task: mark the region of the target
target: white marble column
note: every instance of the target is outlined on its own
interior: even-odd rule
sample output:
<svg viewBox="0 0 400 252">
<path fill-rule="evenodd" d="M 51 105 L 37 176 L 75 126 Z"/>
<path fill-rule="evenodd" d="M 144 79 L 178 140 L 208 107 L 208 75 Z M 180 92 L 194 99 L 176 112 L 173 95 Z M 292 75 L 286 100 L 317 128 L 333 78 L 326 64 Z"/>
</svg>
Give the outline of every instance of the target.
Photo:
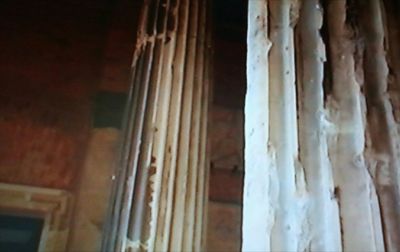
<svg viewBox="0 0 400 252">
<path fill-rule="evenodd" d="M 103 251 L 199 251 L 203 250 L 202 239 L 204 225 L 206 184 L 208 176 L 208 164 L 206 160 L 208 104 L 209 100 L 209 73 L 206 69 L 209 64 L 210 42 L 207 38 L 209 31 L 206 20 L 207 2 L 202 0 L 146 0 L 144 3 L 132 69 L 132 87 L 127 108 L 122 160 L 117 173 L 108 226 L 104 236 Z"/>
<path fill-rule="evenodd" d="M 243 217 L 243 251 L 395 251 L 399 249 L 399 141 L 399 90 L 397 86 L 399 66 L 397 61 L 398 43 L 397 19 L 391 9 L 398 3 L 390 0 L 381 1 L 347 0 L 326 1 L 310 0 L 297 1 L 293 0 L 250 0 L 249 5 L 248 56 L 247 73 L 248 81 L 245 114 L 246 121 L 245 174 Z"/>
</svg>

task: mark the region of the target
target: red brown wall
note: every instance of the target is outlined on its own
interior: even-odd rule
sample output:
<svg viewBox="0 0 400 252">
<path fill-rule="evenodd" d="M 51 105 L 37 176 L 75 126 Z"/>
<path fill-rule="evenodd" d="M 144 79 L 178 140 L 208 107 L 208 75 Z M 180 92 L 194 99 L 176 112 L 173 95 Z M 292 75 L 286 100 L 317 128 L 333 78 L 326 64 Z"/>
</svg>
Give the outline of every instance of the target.
<svg viewBox="0 0 400 252">
<path fill-rule="evenodd" d="M 131 27 L 136 27 L 134 15 L 138 4 L 127 4 L 122 10 L 117 1 L 43 1 L 4 0 L 0 9 L 0 86 L 0 182 L 68 189 L 76 187 L 84 159 L 92 125 L 93 113 L 93 98 L 101 88 L 123 92 L 127 90 L 131 56 L 135 32 Z"/>
<path fill-rule="evenodd" d="M 214 1 L 214 76 L 214 99 L 211 111 L 211 121 L 209 135 L 211 146 L 211 165 L 210 178 L 208 220 L 207 251 L 241 251 L 241 227 L 243 176 L 243 160 L 244 138 L 243 122 L 244 102 L 246 87 L 246 10 L 245 1 L 233 0 L 229 2 L 230 8 L 226 8 L 226 3 L 222 1 Z"/>
</svg>

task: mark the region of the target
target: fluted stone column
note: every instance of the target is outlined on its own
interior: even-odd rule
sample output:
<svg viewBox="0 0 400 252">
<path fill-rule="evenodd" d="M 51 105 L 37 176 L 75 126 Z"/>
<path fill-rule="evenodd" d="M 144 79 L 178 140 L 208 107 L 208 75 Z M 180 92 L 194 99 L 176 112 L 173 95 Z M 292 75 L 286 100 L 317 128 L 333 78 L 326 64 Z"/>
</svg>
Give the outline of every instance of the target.
<svg viewBox="0 0 400 252">
<path fill-rule="evenodd" d="M 205 222 L 205 195 L 207 191 L 208 166 L 206 161 L 207 155 L 207 125 L 210 82 L 208 67 L 210 59 L 210 40 L 206 38 L 209 31 L 207 23 L 207 0 L 145 0 L 144 3 L 132 69 L 132 86 L 127 107 L 124 139 L 121 162 L 117 171 L 108 225 L 104 235 L 103 251 L 201 251 L 203 247 L 202 239 Z"/>
<path fill-rule="evenodd" d="M 397 251 L 400 245 L 399 200 L 399 99 L 398 74 L 400 67 L 398 60 L 399 45 L 398 30 L 399 20 L 393 10 L 399 4 L 395 0 L 340 0 L 330 1 L 310 0 L 297 1 L 293 0 L 250 0 L 249 4 L 248 57 L 247 71 L 248 81 L 245 114 L 246 120 L 245 179 L 243 215 L 243 251 Z"/>
</svg>

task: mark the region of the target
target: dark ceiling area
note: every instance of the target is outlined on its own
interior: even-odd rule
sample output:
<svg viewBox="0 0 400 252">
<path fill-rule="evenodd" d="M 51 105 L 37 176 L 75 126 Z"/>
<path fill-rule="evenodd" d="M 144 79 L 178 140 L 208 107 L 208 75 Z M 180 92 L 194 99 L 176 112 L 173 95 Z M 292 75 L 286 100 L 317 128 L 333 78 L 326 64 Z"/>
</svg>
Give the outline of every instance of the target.
<svg viewBox="0 0 400 252">
<path fill-rule="evenodd" d="M 10 92 L 22 92 L 25 96 L 29 93 L 52 93 L 51 98 L 54 93 L 79 97 L 90 91 L 94 82 L 86 80 L 82 82 L 75 80 L 82 78 L 90 78 L 101 70 L 99 64 L 93 64 L 94 60 L 100 58 L 105 41 L 106 31 L 106 25 L 110 3 L 105 0 L 93 1 L 69 1 L 61 0 L 53 1 L 39 0 L 31 1 L 17 0 L 13 1 L 4 0 L 0 9 L 0 32 L 2 52 L 0 58 L 1 74 L 0 78 L 3 91 L 11 89 Z"/>
<path fill-rule="evenodd" d="M 128 83 L 132 53 L 135 39 L 136 18 L 140 1 L 132 0 L 2 0 L 0 10 L 0 136 L 0 178 L 2 182 L 59 188 L 73 188 L 76 184 L 76 179 L 82 166 L 94 115 L 93 108 L 96 101 L 95 97 L 99 91 L 114 91 L 123 92 Z"/>
<path fill-rule="evenodd" d="M 86 85 L 75 81 L 77 76 L 89 79 L 101 72 L 100 60 L 105 41 L 106 33 L 110 15 L 116 4 L 119 0 L 88 0 L 84 1 L 72 0 L 57 0 L 53 1 L 43 0 L 30 1 L 22 0 L 4 0 L 0 9 L 0 32 L 2 52 L 0 56 L 2 94 L 8 96 L 21 92 L 28 96 L 36 93 L 53 96 L 52 93 L 67 94 L 76 97 L 90 93 L 93 88 L 92 81 L 83 81 Z M 246 78 L 245 73 L 247 14 L 247 0 L 228 0 L 214 0 L 212 2 L 213 14 L 214 58 L 215 104 L 237 108 L 243 108 Z M 46 89 L 41 88 L 38 82 L 46 82 Z M 142 1 L 132 0 L 136 6 Z M 92 62 L 95 57 L 99 59 L 96 63 Z M 24 83 L 23 86 L 15 83 Z"/>
<path fill-rule="evenodd" d="M 229 0 L 229 4 L 224 0 L 215 0 L 213 3 L 213 27 L 214 49 L 214 104 L 237 109 L 243 109 L 244 105 L 244 100 L 246 89 L 246 44 L 247 22 L 247 0 Z"/>
<path fill-rule="evenodd" d="M 239 42 L 243 42 L 246 38 L 247 22 L 247 0 L 230 0 L 228 5 L 226 0 L 216 0 L 212 2 L 213 6 L 214 29 L 214 36 L 217 38 L 221 38 L 227 40 Z"/>
</svg>

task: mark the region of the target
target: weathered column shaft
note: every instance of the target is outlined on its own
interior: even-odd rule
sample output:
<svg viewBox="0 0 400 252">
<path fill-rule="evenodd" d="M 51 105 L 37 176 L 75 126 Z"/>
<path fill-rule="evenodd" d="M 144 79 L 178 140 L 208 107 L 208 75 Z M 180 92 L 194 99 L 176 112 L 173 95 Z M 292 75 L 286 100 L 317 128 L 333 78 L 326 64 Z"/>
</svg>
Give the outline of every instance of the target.
<svg viewBox="0 0 400 252">
<path fill-rule="evenodd" d="M 309 248 L 313 251 L 338 251 L 341 249 L 340 231 L 340 225 L 338 213 L 338 206 L 336 201 L 331 199 L 331 195 L 334 190 L 333 179 L 331 164 L 328 153 L 328 135 L 326 122 L 324 111 L 324 92 L 323 88 L 324 74 L 324 63 L 326 60 L 325 46 L 320 33 L 323 21 L 323 10 L 318 0 L 304 0 L 300 10 L 300 15 L 296 42 L 297 50 L 297 75 L 298 113 L 299 135 L 299 158 L 304 169 L 305 175 L 306 187 L 309 195 L 308 200 L 309 208 L 307 214 L 307 219 L 308 225 L 303 232 L 309 236 Z"/>
<path fill-rule="evenodd" d="M 328 22 L 330 63 L 332 76 L 332 95 L 328 104 L 331 114 L 331 120 L 335 125 L 336 129 L 331 138 L 329 151 L 332 158 L 332 163 L 335 180 L 335 196 L 338 200 L 341 222 L 343 250 L 381 250 L 383 245 L 378 242 L 382 239 L 375 239 L 382 233 L 375 228 L 375 220 L 379 221 L 379 217 L 374 210 L 377 207 L 373 188 L 363 154 L 365 146 L 365 111 L 364 98 L 360 89 L 361 85 L 360 80 L 356 74 L 356 45 L 353 39 L 355 34 L 354 27 L 346 21 L 350 19 L 347 4 L 345 0 L 328 2 L 327 11 Z M 353 221 L 361 217 L 364 221 Z M 357 209 L 365 209 L 361 212 Z"/>
<path fill-rule="evenodd" d="M 202 251 L 202 244 L 196 241 L 202 238 L 204 207 L 205 182 L 207 178 L 206 148 L 207 142 L 206 138 L 208 110 L 209 73 L 204 70 L 208 63 L 206 57 L 209 53 L 209 42 L 206 38 L 209 30 L 206 26 L 206 0 L 145 0 L 142 13 L 133 65 L 132 87 L 127 108 L 122 160 L 117 175 L 107 229 L 104 236 L 103 251 L 179 251 L 184 250 Z"/>
<path fill-rule="evenodd" d="M 298 152 L 298 145 L 296 115 L 296 98 L 295 75 L 294 46 L 294 33 L 293 29 L 297 20 L 295 1 L 287 0 L 278 1 L 268 0 L 270 25 L 269 37 L 272 43 L 271 49 L 269 55 L 269 122 L 270 126 L 269 133 L 270 144 L 275 153 L 276 177 L 272 185 L 276 199 L 272 200 L 272 204 L 275 209 L 275 222 L 272 229 L 271 236 L 271 250 L 278 251 L 295 251 L 300 249 L 302 241 L 298 239 L 297 233 L 300 232 L 301 221 L 295 219 L 305 214 L 301 204 L 303 181 L 302 169 L 298 164 L 297 160 Z"/>
<path fill-rule="evenodd" d="M 249 1 L 247 77 L 248 83 L 245 113 L 246 120 L 245 175 L 243 222 L 243 250 L 332 251 L 395 251 L 400 249 L 399 156 L 400 66 L 398 58 L 399 46 L 398 28 L 399 20 L 394 11 L 397 2 L 390 0 L 341 0 L 329 1 L 311 0 Z"/>
<path fill-rule="evenodd" d="M 266 251 L 270 250 L 270 235 L 274 219 L 274 209 L 271 203 L 272 201 L 273 193 L 270 187 L 272 177 L 276 172 L 273 166 L 273 154 L 269 148 L 269 75 L 268 55 L 271 43 L 268 39 L 268 10 L 267 1 L 249 1 L 247 46 L 248 50 L 247 57 L 247 90 L 245 104 L 245 113 L 246 117 L 245 124 L 245 166 L 246 168 L 243 193 L 243 236 L 242 251 Z"/>
<path fill-rule="evenodd" d="M 383 5 L 380 1 L 368 0 L 360 2 L 361 32 L 365 41 L 364 57 L 363 57 L 365 80 L 365 92 L 367 107 L 367 127 L 369 139 L 370 159 L 370 172 L 374 180 L 379 202 L 381 207 L 382 223 L 382 227 L 384 236 L 385 246 L 388 251 L 400 251 L 400 201 L 398 183 L 400 163 L 397 149 L 399 143 L 398 126 L 394 119 L 393 106 L 388 95 L 389 70 L 385 51 L 388 46 L 384 44 L 385 36 L 384 18 L 386 14 L 384 12 Z"/>
</svg>

